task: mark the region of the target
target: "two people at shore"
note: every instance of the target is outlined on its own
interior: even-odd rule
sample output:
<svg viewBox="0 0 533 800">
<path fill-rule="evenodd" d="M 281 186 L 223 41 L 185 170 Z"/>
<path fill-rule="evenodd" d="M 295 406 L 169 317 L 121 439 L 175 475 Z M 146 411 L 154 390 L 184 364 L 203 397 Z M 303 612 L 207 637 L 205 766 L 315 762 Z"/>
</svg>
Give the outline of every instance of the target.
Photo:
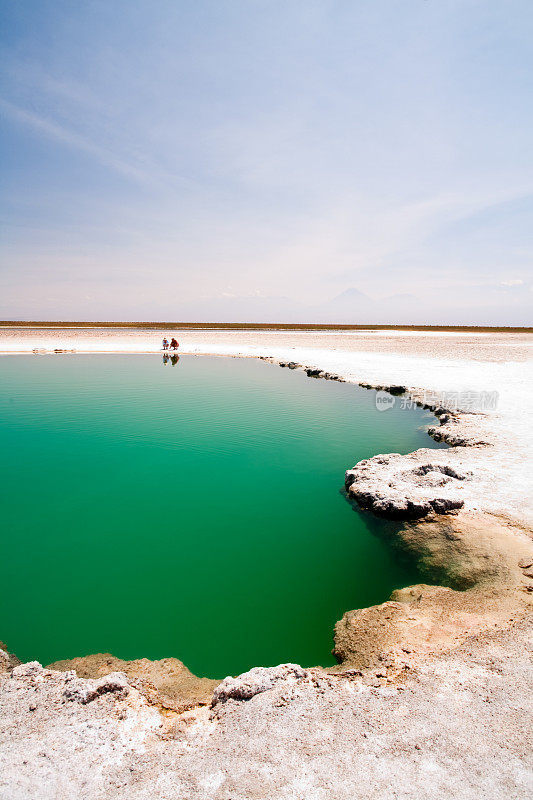
<svg viewBox="0 0 533 800">
<path fill-rule="evenodd" d="M 172 350 L 177 351 L 179 344 L 175 338 L 173 337 L 170 342 L 170 346 L 168 341 L 165 336 L 162 343 L 163 349 L 165 351 L 169 349 Z"/>
</svg>

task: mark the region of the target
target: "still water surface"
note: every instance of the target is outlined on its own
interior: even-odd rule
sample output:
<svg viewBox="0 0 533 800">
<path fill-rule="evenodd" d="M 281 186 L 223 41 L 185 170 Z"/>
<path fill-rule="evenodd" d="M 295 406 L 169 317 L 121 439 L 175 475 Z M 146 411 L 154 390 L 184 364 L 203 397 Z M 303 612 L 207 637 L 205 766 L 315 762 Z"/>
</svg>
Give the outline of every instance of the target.
<svg viewBox="0 0 533 800">
<path fill-rule="evenodd" d="M 305 665 L 332 664 L 332 627 L 346 610 L 384 601 L 394 588 L 417 581 L 417 573 L 383 539 L 385 524 L 353 509 L 342 494 L 344 471 L 359 460 L 381 452 L 407 452 L 420 447 L 437 447 L 424 430 L 435 419 L 419 409 L 376 412 L 375 393 L 347 384 L 317 380 L 252 359 L 183 356 L 175 365 L 156 356 L 128 355 L 4 356 L 0 362 L 0 425 L 2 502 L 0 636 L 22 660 L 37 659 L 44 663 L 91 653 L 110 652 L 124 658 L 177 656 L 196 674 L 221 677 L 261 665 L 291 661 Z"/>
</svg>

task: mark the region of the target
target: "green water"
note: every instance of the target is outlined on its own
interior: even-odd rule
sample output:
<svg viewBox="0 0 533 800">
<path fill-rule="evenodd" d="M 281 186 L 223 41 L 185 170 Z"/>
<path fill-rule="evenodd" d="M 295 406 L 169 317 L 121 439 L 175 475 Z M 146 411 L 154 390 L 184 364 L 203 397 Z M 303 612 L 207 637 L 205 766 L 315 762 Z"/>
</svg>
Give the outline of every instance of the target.
<svg viewBox="0 0 533 800">
<path fill-rule="evenodd" d="M 124 658 L 177 656 L 196 674 L 220 677 L 252 667 L 290 661 L 306 665 L 331 664 L 332 627 L 345 610 L 384 601 L 394 588 L 417 581 L 415 569 L 402 561 L 381 535 L 386 524 L 353 509 L 341 493 L 345 469 L 372 454 L 436 446 L 422 428 L 434 419 L 420 410 L 376 412 L 373 393 L 348 384 L 319 380 L 252 359 L 183 356 L 175 366 L 163 364 L 160 356 L 70 355 L 64 356 L 10 356 L 0 359 L 0 422 L 2 506 L 0 636 L 22 660 L 39 659 L 42 663 L 97 652 L 110 652 Z"/>
</svg>

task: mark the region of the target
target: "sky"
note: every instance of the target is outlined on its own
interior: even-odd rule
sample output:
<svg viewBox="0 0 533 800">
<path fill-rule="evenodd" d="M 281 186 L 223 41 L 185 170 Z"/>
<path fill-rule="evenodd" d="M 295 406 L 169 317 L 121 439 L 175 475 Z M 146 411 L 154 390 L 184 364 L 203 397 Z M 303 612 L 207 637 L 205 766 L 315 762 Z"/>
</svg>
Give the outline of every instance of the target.
<svg viewBox="0 0 533 800">
<path fill-rule="evenodd" d="M 0 0 L 2 77 L 0 83 L 1 153 L 0 319 L 244 321 L 533 325 L 533 4 L 528 0 L 115 0 Z"/>
</svg>

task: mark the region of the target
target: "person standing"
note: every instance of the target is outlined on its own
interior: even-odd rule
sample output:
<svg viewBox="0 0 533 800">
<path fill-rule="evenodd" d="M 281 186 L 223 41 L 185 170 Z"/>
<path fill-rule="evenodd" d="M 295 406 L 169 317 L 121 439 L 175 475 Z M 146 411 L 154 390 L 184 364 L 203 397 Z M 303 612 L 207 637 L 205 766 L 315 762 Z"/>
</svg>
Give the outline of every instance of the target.
<svg viewBox="0 0 533 800">
<path fill-rule="evenodd" d="M 165 338 L 164 337 L 162 344 L 163 349 L 165 352 L 168 348 L 169 344 L 167 339 Z"/>
</svg>

